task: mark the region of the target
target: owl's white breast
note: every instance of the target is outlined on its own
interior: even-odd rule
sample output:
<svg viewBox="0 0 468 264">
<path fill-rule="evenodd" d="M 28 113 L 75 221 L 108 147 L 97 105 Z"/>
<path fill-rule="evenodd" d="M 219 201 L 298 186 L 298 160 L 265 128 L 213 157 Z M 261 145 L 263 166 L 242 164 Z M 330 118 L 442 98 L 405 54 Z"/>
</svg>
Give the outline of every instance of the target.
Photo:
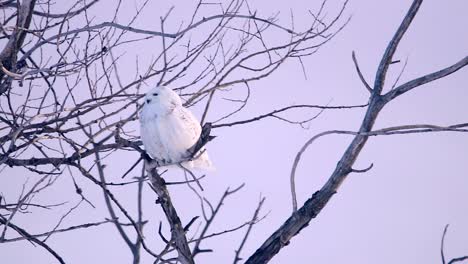
<svg viewBox="0 0 468 264">
<path fill-rule="evenodd" d="M 167 162 L 176 162 L 186 158 L 188 154 L 187 150 L 197 142 L 201 132 L 201 126 L 189 110 L 181 106 L 174 108 L 171 112 L 164 115 L 160 115 L 149 105 L 145 105 L 140 114 L 141 134 L 141 138 L 147 152 L 151 156 L 156 159 L 163 160 Z"/>
</svg>

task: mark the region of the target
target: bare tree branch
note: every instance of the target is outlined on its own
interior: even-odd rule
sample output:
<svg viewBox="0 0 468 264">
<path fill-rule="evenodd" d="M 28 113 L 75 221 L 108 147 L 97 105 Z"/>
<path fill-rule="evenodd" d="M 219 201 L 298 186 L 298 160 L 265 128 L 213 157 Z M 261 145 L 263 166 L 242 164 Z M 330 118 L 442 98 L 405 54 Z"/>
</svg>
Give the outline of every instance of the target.
<svg viewBox="0 0 468 264">
<path fill-rule="evenodd" d="M 401 85 L 384 95 L 383 99 L 386 101 L 389 101 L 415 88 L 444 77 L 453 73 L 463 68 L 468 65 L 468 56 L 467 56 L 456 63 L 441 70 L 428 74 L 405 83 Z"/>
<path fill-rule="evenodd" d="M 242 250 L 247 240 L 254 225 L 257 220 L 262 206 L 265 200 L 264 196 L 263 198 L 261 198 L 257 207 L 249 224 L 246 232 L 238 248 L 235 252 L 235 255 L 233 263 L 234 264 L 238 263 L 238 262 L 243 259 L 240 256 Z"/>
<path fill-rule="evenodd" d="M 444 229 L 441 240 L 441 246 L 440 253 L 441 251 L 442 264 L 446 264 L 446 262 L 444 254 L 444 248 L 445 238 L 447 231 L 449 225 L 447 224 L 444 228 Z"/>
<path fill-rule="evenodd" d="M 5 69 L 9 71 L 16 72 L 17 54 L 23 43 L 27 34 L 26 30 L 29 28 L 36 0 L 23 0 L 18 11 L 18 15 L 17 22 L 12 34 L 10 36 L 8 42 L 0 53 L 0 66 Z M 0 96 L 8 89 L 8 82 L 2 82 L 3 76 L 7 73 L 3 70 L 0 70 Z"/>
<path fill-rule="evenodd" d="M 34 10 L 32 15 L 35 15 L 52 18 L 60 18 L 72 16 L 75 16 L 81 13 L 87 9 L 91 7 L 99 1 L 100 0 L 92 0 L 92 1 L 88 3 L 81 8 L 78 9 L 74 11 L 71 11 L 71 10 L 66 13 L 60 14 L 55 14 L 42 12 Z M 2 6 L 7 7 L 17 7 L 17 4 L 13 2 L 15 1 L 11 1 L 4 4 L 2 4 Z M 76 5 L 78 2 L 74 4 Z"/>
<path fill-rule="evenodd" d="M 444 228 L 444 229 L 441 240 L 441 246 L 440 250 L 442 262 L 442 264 L 446 264 L 447 263 L 446 260 L 444 253 L 444 247 L 446 234 L 449 226 L 448 223 Z M 454 258 L 448 261 L 448 264 L 451 264 L 464 261 L 464 260 L 468 260 L 468 256 L 461 256 L 463 257 Z"/>
<path fill-rule="evenodd" d="M 51 248 L 45 243 L 35 237 L 31 235 L 25 230 L 17 226 L 10 222 L 7 222 L 5 218 L 4 217 L 0 215 L 0 223 L 6 225 L 10 226 L 12 228 L 20 234 L 30 241 L 35 243 L 39 245 L 45 249 L 57 259 L 60 263 L 65 264 L 65 263 L 61 256 Z"/>
<path fill-rule="evenodd" d="M 354 51 L 352 53 L 352 57 L 356 70 L 361 81 L 367 90 L 371 93 L 372 93 L 372 89 L 365 79 L 361 71 Z"/>
<path fill-rule="evenodd" d="M 109 223 L 117 221 L 118 220 L 105 220 L 103 221 L 95 222 L 78 225 L 68 227 L 42 233 L 31 235 L 31 237 L 37 237 L 50 236 L 48 235 L 59 233 L 71 231 L 78 229 L 82 229 L 91 227 L 100 226 L 100 225 Z M 14 238 L 4 239 L 2 243 L 15 242 L 27 239 L 29 238 L 22 236 L 24 237 L 18 237 Z M 120 225 L 126 225 L 128 224 L 120 223 Z"/>
<path fill-rule="evenodd" d="M 383 88 L 388 67 L 392 61 L 393 56 L 401 39 L 415 16 L 423 0 L 414 0 L 410 8 L 393 38 L 389 43 L 376 73 L 376 78 L 366 113 L 358 132 L 339 161 L 336 168 L 328 180 L 322 188 L 311 196 L 300 209 L 294 211 L 290 217 L 266 240 L 245 263 L 254 264 L 267 263 L 286 245 L 290 242 L 291 238 L 298 234 L 302 229 L 308 225 L 311 219 L 315 218 L 326 205 L 331 198 L 337 191 L 349 173 L 353 171 L 352 167 L 360 152 L 365 145 L 369 136 L 365 135 L 371 131 L 379 113 L 388 101 L 383 100 L 382 96 L 380 95 Z"/>
<path fill-rule="evenodd" d="M 152 184 L 153 187 L 158 196 L 158 201 L 162 208 L 171 227 L 172 240 L 174 241 L 175 247 L 178 253 L 178 258 L 181 263 L 186 264 L 192 264 L 194 263 L 192 255 L 186 239 L 184 227 L 183 227 L 180 219 L 172 203 L 169 193 L 167 189 L 164 181 L 161 177 L 157 172 L 155 168 L 149 171 Z"/>
<path fill-rule="evenodd" d="M 128 10 L 128 2 L 120 0 L 103 4 L 98 0 L 53 1 L 15 0 L 0 1 L 1 17 L 0 36 L 2 47 L 0 57 L 0 174 L 13 173 L 15 180 L 24 180 L 24 186 L 0 196 L 1 243 L 14 242 L 39 244 L 61 262 L 61 257 L 44 242 L 58 233 L 72 237 L 75 230 L 95 227 L 93 231 L 109 222 L 132 252 L 134 264 L 150 258 L 153 263 L 194 263 L 198 254 L 218 251 L 215 242 L 211 248 L 201 247 L 207 240 L 227 239 L 235 232 L 245 232 L 235 252 L 233 263 L 239 263 L 253 229 L 264 217 L 258 218 L 264 199 L 260 199 L 254 214 L 230 227 L 216 220 L 228 206 L 226 201 L 244 186 L 226 189 L 217 201 L 210 201 L 211 191 L 198 180 L 211 181 L 210 172 L 204 175 L 184 169 L 180 164 L 150 159 L 143 148 L 137 127 L 142 98 L 149 85 L 170 85 L 182 98 L 184 106 L 202 108 L 201 121 L 203 128 L 199 140 L 188 150 L 184 162 L 196 158 L 213 138 L 210 134 L 211 128 L 221 128 L 217 136 L 221 137 L 227 129 L 275 118 L 283 125 L 292 124 L 304 127 L 327 110 L 351 111 L 366 108 L 366 114 L 358 131 L 332 130 L 313 136 L 297 153 L 290 176 L 293 213 L 249 259 L 246 263 L 266 263 L 320 212 L 350 173 L 365 173 L 373 167 L 353 169 L 354 162 L 370 136 L 442 132 L 468 132 L 467 123 L 444 126 L 417 124 L 373 129 L 377 116 L 387 103 L 410 90 L 454 73 L 468 65 L 468 57 L 441 70 L 417 78 L 397 86 L 405 66 L 391 88 L 384 90 L 389 67 L 398 61 L 392 60 L 399 44 L 420 6 L 421 0 L 414 1 L 383 55 L 377 69 L 373 87 L 366 80 L 354 52 L 352 57 L 359 79 L 370 93 L 369 104 L 322 105 L 311 103 L 289 105 L 281 108 L 270 104 L 268 112 L 257 114 L 249 113 L 249 106 L 258 102 L 258 81 L 271 76 L 290 61 L 307 77 L 307 60 L 335 37 L 350 21 L 345 16 L 346 0 L 330 12 L 329 0 L 322 0 L 316 10 L 308 10 L 305 23 L 298 24 L 295 12 L 289 13 L 290 22 L 284 23 L 279 12 L 269 16 L 260 15 L 247 0 L 229 0 L 215 3 L 199 0 L 190 14 L 181 18 L 174 15 L 178 6 L 169 7 L 168 11 L 155 10 L 151 0 L 136 1 L 134 10 Z M 353 140 L 325 185 L 298 208 L 295 187 L 296 170 L 302 160 L 301 156 L 317 138 L 330 134 L 352 135 Z M 196 199 L 184 201 L 191 206 L 200 204 L 199 214 L 186 216 L 173 203 L 179 193 L 169 193 L 170 184 L 193 191 Z M 68 219 L 85 200 L 99 217 L 87 223 L 61 228 L 64 218 Z M 46 210 L 54 215 L 50 229 L 38 231 L 27 225 L 21 228 L 14 224 L 27 223 Z M 61 178 L 67 189 L 57 202 L 45 202 L 35 197 L 42 193 L 55 197 L 50 189 Z M 152 214 L 146 222 L 147 210 L 154 210 L 155 205 L 143 198 L 150 187 L 155 191 L 165 215 Z M 160 176 L 167 172 L 156 170 L 172 164 L 176 176 L 167 182 Z M 148 17 L 160 17 L 160 31 L 144 24 Z M 94 196 L 95 192 L 104 194 L 103 208 Z M 26 189 L 29 177 L 35 181 L 32 189 Z M 462 261 L 465 257 L 443 261 L 451 263 Z M 129 201 L 121 193 L 135 193 Z M 191 219 L 184 226 L 180 217 Z M 61 210 L 72 201 L 72 208 Z M 20 234 L 10 237 L 11 230 Z M 149 231 L 159 226 L 158 233 Z M 107 214 L 111 219 L 103 221 Z"/>
<path fill-rule="evenodd" d="M 379 65 L 377 70 L 374 85 L 374 92 L 377 94 L 381 94 L 384 85 L 387 72 L 389 66 L 392 62 L 393 57 L 400 42 L 410 25 L 419 9 L 419 8 L 423 1 L 419 0 L 420 1 L 413 1 L 413 2 L 402 22 L 397 30 L 395 34 L 389 43 L 382 57 Z"/>
</svg>

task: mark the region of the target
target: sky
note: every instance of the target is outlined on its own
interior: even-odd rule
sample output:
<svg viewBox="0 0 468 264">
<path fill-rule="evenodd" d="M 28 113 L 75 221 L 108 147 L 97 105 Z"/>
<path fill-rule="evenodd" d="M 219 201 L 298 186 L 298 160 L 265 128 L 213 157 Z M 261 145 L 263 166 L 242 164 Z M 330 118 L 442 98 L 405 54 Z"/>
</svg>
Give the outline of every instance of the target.
<svg viewBox="0 0 468 264">
<path fill-rule="evenodd" d="M 445 224 L 449 224 L 445 246 L 445 255 L 450 258 L 468 255 L 468 147 L 468 134 L 444 132 L 429 134 L 383 136 L 370 139 L 355 164 L 355 168 L 364 168 L 373 163 L 374 167 L 365 174 L 351 174 L 317 218 L 285 247 L 270 263 L 440 263 L 440 241 Z M 364 115 L 362 110 L 325 111 L 305 128 L 272 119 L 237 127 L 214 129 L 216 139 L 208 145 L 209 154 L 217 169 L 203 180 L 206 197 L 216 202 L 228 186 L 234 188 L 245 182 L 245 186 L 236 196 L 229 197 L 212 230 L 219 231 L 243 222 L 251 216 L 260 197 L 267 197 L 261 214 L 267 217 L 255 226 L 242 254 L 246 258 L 287 219 L 292 210 L 289 186 L 289 175 L 295 155 L 307 140 L 318 133 L 332 129 L 357 130 Z M 355 51 L 365 78 L 372 84 L 380 58 L 411 3 L 403 0 L 388 1 L 350 0 L 343 18 L 351 17 L 350 21 L 336 37 L 312 56 L 304 60 L 306 79 L 298 61 L 287 62 L 268 78 L 252 84 L 252 103 L 239 115 L 230 120 L 243 119 L 286 106 L 299 103 L 341 105 L 363 104 L 368 101 L 368 93 L 360 82 L 351 59 L 351 52 Z M 394 58 L 402 61 L 392 66 L 388 83 L 393 83 L 406 59 L 407 64 L 400 83 L 443 68 L 467 56 L 468 37 L 466 33 L 468 2 L 464 0 L 440 1 L 426 0 L 402 41 Z M 462 69 L 454 74 L 416 89 L 388 104 L 377 119 L 375 129 L 398 125 L 419 124 L 449 125 L 466 122 L 468 91 L 468 69 Z M 66 263 L 130 263 L 131 255 L 112 225 L 79 231 L 67 235 L 58 234 L 49 240 L 50 245 L 65 257 Z M 304 154 L 296 175 L 298 201 L 300 205 L 325 183 L 352 138 L 348 136 L 334 135 L 319 139 Z M 307 11 L 305 7 L 316 8 L 316 2 L 293 0 L 276 2 L 260 0 L 249 3 L 261 15 L 267 16 L 280 10 L 280 21 L 290 22 L 290 9 L 298 27 L 306 23 Z M 43 249 L 24 242 L 0 244 L 0 253 L 3 263 L 54 263 Z M 196 263 L 231 263 L 242 236 L 243 232 L 207 241 L 205 247 L 215 249 L 213 253 L 201 256 Z M 137 24 L 145 29 L 154 26 L 155 13 L 161 15 L 174 5 L 173 25 L 191 11 L 192 6 L 184 5 L 182 1 L 150 3 Z M 197 201 L 184 185 L 169 189 L 184 222 L 189 221 L 199 210 Z M 98 209 L 81 208 L 63 225 L 108 218 L 100 191 L 89 188 L 87 195 L 98 204 Z M 52 213 L 19 218 L 17 223 L 38 232 L 48 230 L 57 220 L 57 215 Z M 10 170 L 2 173 L 1 193 L 13 195 L 22 186 L 21 170 Z M 63 178 L 54 187 L 52 192 L 38 198 L 46 201 L 57 201 L 71 191 L 69 178 Z M 117 154 L 108 170 L 118 171 L 129 167 L 134 159 Z M 151 219 L 163 213 L 154 203 L 155 197 L 149 194 L 145 200 L 145 214 Z M 132 61 L 135 54 L 143 58 L 157 54 L 149 47 L 128 51 L 125 60 Z M 135 199 L 135 190 L 116 190 L 122 202 L 130 204 Z M 284 115 L 297 120 L 316 114 L 312 111 L 296 111 Z M 207 120 L 214 120 L 223 106 L 219 105 L 208 115 Z M 327 7 L 331 16 L 337 11 L 340 1 Z M 157 221 L 146 230 L 149 237 L 156 232 Z M 103 10 L 113 2 L 104 0 L 98 7 Z M 133 14 L 134 9 L 127 8 L 122 19 Z M 127 63 L 122 70 L 131 72 L 133 65 Z M 192 109 L 199 118 L 202 110 L 196 107 Z M 150 263 L 146 256 L 142 263 Z"/>
</svg>

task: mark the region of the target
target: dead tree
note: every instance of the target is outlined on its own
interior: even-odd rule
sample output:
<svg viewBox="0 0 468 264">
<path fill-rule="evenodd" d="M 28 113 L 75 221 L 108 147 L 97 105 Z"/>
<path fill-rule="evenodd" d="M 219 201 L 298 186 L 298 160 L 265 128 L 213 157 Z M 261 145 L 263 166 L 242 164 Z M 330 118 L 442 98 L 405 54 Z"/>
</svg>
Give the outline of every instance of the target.
<svg viewBox="0 0 468 264">
<path fill-rule="evenodd" d="M 185 170 L 176 178 L 165 179 L 161 168 L 144 171 L 141 156 L 145 157 L 137 129 L 140 100 L 149 86 L 168 85 L 178 92 L 188 107 L 200 107 L 203 111 L 201 122 L 208 131 L 195 148 L 207 143 L 210 130 L 243 125 L 269 118 L 303 126 L 325 111 L 367 108 L 359 131 L 328 131 L 311 138 L 298 153 L 291 172 L 292 214 L 245 263 L 266 263 L 318 215 L 350 173 L 361 173 L 371 169 L 354 169 L 354 162 L 370 136 L 447 131 L 468 131 L 466 123 L 444 127 L 433 125 L 412 125 L 373 130 L 373 124 L 387 103 L 411 90 L 456 72 L 468 64 L 467 57 L 439 71 L 416 78 L 389 90 L 385 80 L 400 41 L 416 15 L 422 0 L 415 0 L 387 48 L 376 71 L 374 84 L 370 85 L 361 72 L 354 52 L 352 58 L 364 87 L 369 93 L 369 103 L 360 105 L 292 105 L 246 119 L 232 121 L 251 101 L 251 90 L 257 81 L 269 77 L 287 61 L 297 61 L 301 69 L 306 72 L 302 60 L 311 57 L 349 22 L 344 14 L 347 1 L 337 10 L 326 10 L 326 0 L 310 14 L 309 23 L 298 29 L 291 14 L 291 23 L 279 21 L 277 15 L 262 18 L 246 1 L 234 0 L 223 3 L 198 2 L 190 15 L 174 26 L 173 7 L 157 19 L 158 29 L 140 26 L 139 19 L 151 3 L 147 0 L 139 4 L 128 20 L 120 19 L 125 10 L 125 1 L 116 1 L 111 8 L 98 0 L 62 3 L 30 0 L 17 1 L 3 0 L 0 4 L 2 14 L 0 66 L 0 172 L 21 177 L 25 182 L 22 189 L 3 191 L 0 200 L 0 243 L 30 242 L 43 248 L 62 264 L 68 259 L 46 243 L 49 238 L 60 233 L 69 234 L 76 230 L 112 225 L 129 249 L 134 263 L 142 263 L 142 257 L 150 257 L 154 263 L 196 263 L 197 256 L 217 250 L 203 247 L 206 240 L 228 236 L 233 232 L 244 232 L 235 253 L 234 264 L 242 261 L 241 253 L 252 229 L 264 216 L 261 211 L 263 197 L 251 208 L 252 217 L 238 220 L 238 226 L 226 226 L 223 231 L 212 232 L 213 220 L 218 217 L 225 202 L 244 187 L 227 188 L 216 203 L 204 197 L 202 182 L 210 178 Z M 355 136 L 327 183 L 298 209 L 294 184 L 295 170 L 303 152 L 319 137 L 332 134 L 346 134 Z M 170 190 L 173 185 L 182 185 L 192 191 L 200 208 L 199 213 L 186 222 L 179 215 L 179 208 L 172 201 L 175 195 Z M 27 226 L 19 225 L 17 219 L 29 219 L 47 209 L 60 210 L 68 208 L 57 220 L 51 229 L 41 233 L 31 232 Z M 54 186 L 64 178 L 71 179 L 74 191 L 67 199 L 79 198 L 71 207 L 65 203 L 47 204 L 36 197 L 53 191 Z M 82 207 L 96 208 L 102 215 L 101 220 L 64 226 L 63 222 Z M 287 117 L 288 110 L 303 110 L 310 118 L 295 121 Z M 215 104 L 223 104 L 223 111 L 213 120 L 208 120 L 208 113 L 215 110 Z M 122 201 L 122 191 L 136 190 L 135 201 Z M 157 54 L 150 58 L 145 50 L 135 50 L 150 43 Z M 91 195 L 96 189 L 103 195 L 103 202 Z M 157 197 L 156 204 L 145 202 L 145 197 Z M 126 170 L 117 169 L 124 156 Z M 158 235 L 146 230 L 157 225 Z M 135 66 L 129 73 L 128 61 L 135 61 Z M 236 97 L 239 91 L 245 92 L 241 100 Z M 127 51 L 136 52 L 137 56 L 126 56 Z M 154 213 L 160 206 L 164 215 Z"/>
<path fill-rule="evenodd" d="M 370 136 L 449 131 L 467 132 L 468 123 L 456 124 L 445 127 L 429 124 L 392 127 L 376 130 L 371 130 L 381 110 L 390 102 L 396 98 L 414 89 L 453 73 L 468 65 L 468 56 L 441 70 L 418 77 L 389 90 L 385 90 L 385 82 L 388 70 L 393 61 L 394 55 L 400 42 L 416 15 L 423 0 L 414 0 L 410 8 L 393 37 L 389 42 L 377 68 L 373 86 L 368 83 L 361 73 L 355 54 L 351 54 L 355 64 L 357 72 L 365 89 L 369 92 L 369 104 L 365 115 L 358 131 L 344 131 L 336 130 L 323 132 L 313 137 L 307 141 L 298 153 L 293 164 L 291 175 L 291 184 L 293 207 L 293 213 L 260 247 L 245 263 L 266 263 L 285 246 L 289 244 L 290 239 L 296 235 L 309 224 L 309 222 L 319 214 L 339 188 L 350 173 L 364 173 L 372 168 L 372 163 L 367 169 L 354 169 L 353 165 Z M 296 168 L 305 150 L 319 137 L 335 134 L 346 134 L 355 136 L 344 153 L 332 174 L 322 188 L 316 192 L 298 209 L 296 199 L 294 181 Z"/>
</svg>

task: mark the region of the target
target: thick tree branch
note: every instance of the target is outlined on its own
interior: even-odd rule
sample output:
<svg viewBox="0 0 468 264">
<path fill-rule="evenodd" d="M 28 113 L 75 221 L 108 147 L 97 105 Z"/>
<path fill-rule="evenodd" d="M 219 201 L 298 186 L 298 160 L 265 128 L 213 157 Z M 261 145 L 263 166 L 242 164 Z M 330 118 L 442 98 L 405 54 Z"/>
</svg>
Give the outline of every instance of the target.
<svg viewBox="0 0 468 264">
<path fill-rule="evenodd" d="M 371 93 L 372 93 L 372 89 L 368 83 L 365 79 L 360 69 L 356 56 L 354 51 L 352 51 L 352 57 L 356 70 L 361 81 L 367 90 Z"/>
<path fill-rule="evenodd" d="M 28 29 L 31 21 L 32 15 L 36 0 L 23 0 L 19 9 L 16 27 L 14 28 L 13 32 L 10 36 L 8 42 L 0 54 L 0 58 L 2 62 L 7 59 L 11 59 L 13 55 L 16 58 L 16 55 L 20 47 L 22 46 L 27 33 L 26 29 Z M 14 61 L 16 64 L 16 60 Z"/>
<path fill-rule="evenodd" d="M 172 241 L 174 241 L 175 247 L 178 253 L 178 257 L 179 261 L 183 264 L 194 264 L 192 254 L 188 245 L 187 239 L 185 235 L 185 231 L 180 219 L 170 197 L 168 190 L 167 190 L 165 182 L 158 173 L 156 169 L 151 169 L 149 172 L 153 190 L 157 193 L 158 197 L 158 201 L 162 208 L 171 227 Z"/>
<path fill-rule="evenodd" d="M 19 9 L 18 12 L 17 22 L 12 34 L 11 34 L 7 43 L 3 49 L 0 53 L 0 67 L 8 70 L 14 72 L 16 71 L 17 54 L 23 43 L 25 39 L 27 33 L 26 29 L 28 29 L 30 25 L 35 4 L 37 0 L 23 0 Z M 0 96 L 8 89 L 8 84 L 2 82 L 3 77 L 6 73 L 0 69 Z"/>
<path fill-rule="evenodd" d="M 423 0 L 414 0 L 409 10 L 406 15 L 386 49 L 377 70 L 374 85 L 374 91 L 377 95 L 381 93 L 384 85 L 387 72 L 389 66 L 392 62 L 393 56 L 403 36 L 409 27 L 419 9 L 420 5 L 422 4 Z"/>
<path fill-rule="evenodd" d="M 462 257 L 454 258 L 449 261 L 448 264 L 453 264 L 459 262 L 461 262 L 465 260 L 468 260 L 468 256 L 464 256 Z"/>
<path fill-rule="evenodd" d="M 310 221 L 317 216 L 336 192 L 349 174 L 353 171 L 352 166 L 369 138 L 366 134 L 371 131 L 379 113 L 388 101 L 383 100 L 380 94 L 383 87 L 388 67 L 400 41 L 416 14 L 423 0 L 414 0 L 409 10 L 393 38 L 388 45 L 377 70 L 375 83 L 366 113 L 357 135 L 354 138 L 339 161 L 333 173 L 323 187 L 309 198 L 299 210 L 293 212 L 291 216 L 268 238 L 247 261 L 248 264 L 260 264 L 269 262 L 283 247 L 289 244 L 290 240 L 309 224 Z"/>
<path fill-rule="evenodd" d="M 367 141 L 368 137 L 360 134 L 354 137 L 354 139 L 340 160 L 334 172 L 324 186 L 310 198 L 308 199 L 302 207 L 291 215 L 278 230 L 273 233 L 247 261 L 248 264 L 260 264 L 269 262 L 283 247 L 289 244 L 290 239 L 299 233 L 302 229 L 308 225 L 311 219 L 316 217 L 336 192 L 348 174 L 352 171 L 352 167 L 357 157 Z M 380 98 L 380 96 L 374 93 L 372 97 L 368 108 L 360 129 L 358 133 L 366 133 L 370 131 L 380 111 L 383 107 L 384 103 Z"/>
</svg>

